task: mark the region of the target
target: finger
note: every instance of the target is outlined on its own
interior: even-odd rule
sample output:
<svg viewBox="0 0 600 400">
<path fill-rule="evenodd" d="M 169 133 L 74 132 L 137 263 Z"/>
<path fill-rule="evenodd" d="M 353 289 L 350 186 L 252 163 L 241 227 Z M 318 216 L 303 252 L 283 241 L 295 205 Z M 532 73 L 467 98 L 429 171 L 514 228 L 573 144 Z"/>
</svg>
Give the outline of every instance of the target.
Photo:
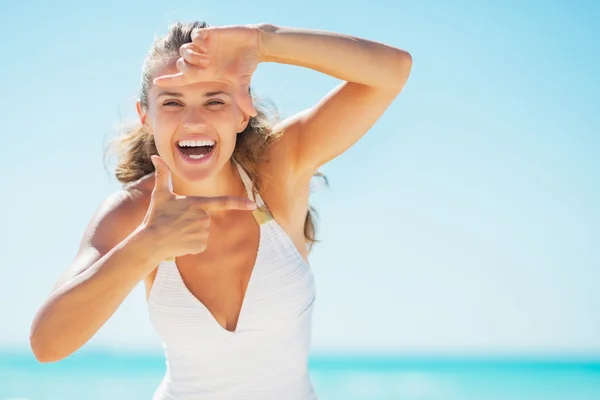
<svg viewBox="0 0 600 400">
<path fill-rule="evenodd" d="M 209 51 L 209 33 L 207 29 L 199 29 L 192 33 L 191 37 L 193 42 L 189 43 L 194 46 L 196 49 L 200 50 L 205 53 Z"/>
<path fill-rule="evenodd" d="M 196 204 L 202 209 L 207 211 L 230 210 L 253 210 L 257 208 L 256 203 L 245 197 L 225 196 L 220 196 L 222 197 L 198 198 L 196 200 Z"/>
<path fill-rule="evenodd" d="M 185 55 L 191 52 L 192 53 L 194 53 L 205 56 L 207 55 L 205 53 L 209 50 L 205 47 L 199 47 L 195 45 L 192 43 L 187 43 L 185 44 L 179 48 L 179 54 L 181 57 L 185 57 Z"/>
<path fill-rule="evenodd" d="M 180 49 L 180 53 L 184 61 L 193 66 L 198 66 L 204 68 L 208 67 L 210 60 L 207 56 L 196 51 L 190 48 L 182 49 L 184 48 Z"/>
<path fill-rule="evenodd" d="M 198 43 L 198 44 L 191 42 L 193 43 L 186 43 L 182 45 L 179 49 L 179 54 L 181 54 L 183 50 L 192 50 L 198 53 L 205 53 L 209 50 L 208 49 L 205 45 L 205 43 Z"/>
<path fill-rule="evenodd" d="M 187 84 L 191 84 L 210 80 L 207 73 L 206 68 L 199 65 L 194 65 L 188 62 L 184 58 L 179 58 L 176 63 L 177 68 L 184 76 Z"/>
<path fill-rule="evenodd" d="M 187 76 L 180 72 L 179 73 L 161 76 L 153 79 L 153 84 L 160 87 L 180 86 L 184 86 L 189 84 Z"/>
<path fill-rule="evenodd" d="M 162 160 L 160 156 L 156 155 L 152 155 L 151 160 L 154 165 L 155 169 L 155 181 L 154 192 L 159 193 L 172 193 L 170 187 L 170 181 L 171 177 L 170 170 L 167 164 Z"/>
<path fill-rule="evenodd" d="M 156 78 L 153 81 L 154 84 L 158 86 L 182 86 L 194 83 L 190 78 L 191 75 L 190 70 L 191 65 L 190 65 L 183 60 L 183 58 L 178 58 L 176 62 L 176 67 L 180 72 L 173 74 L 164 75 Z"/>
<path fill-rule="evenodd" d="M 209 28 L 198 28 L 193 30 L 192 29 L 191 38 L 193 43 L 199 42 L 200 43 L 208 38 L 209 34 Z"/>
</svg>

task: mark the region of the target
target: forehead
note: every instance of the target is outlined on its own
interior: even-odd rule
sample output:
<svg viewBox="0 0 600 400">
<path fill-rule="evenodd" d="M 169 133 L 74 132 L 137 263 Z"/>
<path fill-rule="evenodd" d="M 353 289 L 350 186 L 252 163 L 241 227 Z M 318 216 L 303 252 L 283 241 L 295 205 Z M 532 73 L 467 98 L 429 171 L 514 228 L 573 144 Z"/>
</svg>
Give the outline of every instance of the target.
<svg viewBox="0 0 600 400">
<path fill-rule="evenodd" d="M 229 83 L 212 81 L 210 82 L 201 82 L 183 86 L 163 87 L 165 86 L 158 87 L 151 84 L 149 96 L 155 97 L 164 92 L 177 92 L 185 95 L 193 93 L 196 94 L 200 94 L 210 92 L 223 92 L 230 95 L 233 95 L 233 88 Z M 174 62 L 171 62 L 165 65 L 157 66 L 154 70 L 152 76 L 154 78 L 165 75 L 177 74 L 179 71 L 176 67 Z"/>
</svg>

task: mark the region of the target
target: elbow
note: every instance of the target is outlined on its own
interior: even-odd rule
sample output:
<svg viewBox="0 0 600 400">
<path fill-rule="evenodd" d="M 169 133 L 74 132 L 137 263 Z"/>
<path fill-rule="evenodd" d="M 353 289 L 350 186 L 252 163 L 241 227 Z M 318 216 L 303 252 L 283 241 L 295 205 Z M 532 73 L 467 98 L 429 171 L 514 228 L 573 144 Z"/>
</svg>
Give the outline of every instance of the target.
<svg viewBox="0 0 600 400">
<path fill-rule="evenodd" d="M 412 56 L 409 52 L 402 50 L 398 50 L 396 60 L 394 71 L 395 71 L 393 81 L 395 85 L 402 89 L 406 83 L 409 77 L 412 68 L 413 62 Z"/>
<path fill-rule="evenodd" d="M 50 363 L 57 362 L 65 358 L 65 356 L 60 354 L 55 350 L 51 344 L 47 343 L 43 344 L 38 340 L 34 338 L 30 338 L 30 346 L 33 354 L 36 360 L 41 363 Z"/>
<path fill-rule="evenodd" d="M 408 79 L 411 72 L 413 62 L 412 55 L 406 51 L 394 48 L 395 49 L 390 49 L 390 54 L 387 61 L 381 68 L 377 70 L 376 77 L 377 82 L 376 87 L 382 89 L 386 92 L 395 96 L 402 91 Z"/>
<path fill-rule="evenodd" d="M 37 329 L 37 326 L 34 324 L 31 329 L 29 337 L 30 347 L 36 360 L 41 363 L 50 363 L 59 361 L 66 357 L 58 350 L 56 341 L 49 338 Z"/>
<path fill-rule="evenodd" d="M 33 354 L 36 360 L 41 363 L 49 363 L 59 361 L 60 358 L 56 356 L 54 352 L 48 344 L 44 344 L 36 335 L 30 335 L 30 346 Z"/>
<path fill-rule="evenodd" d="M 50 354 L 38 351 L 34 351 L 33 353 L 37 361 L 44 364 L 57 362 L 61 360 L 61 358 L 55 357 L 54 357 Z"/>
</svg>

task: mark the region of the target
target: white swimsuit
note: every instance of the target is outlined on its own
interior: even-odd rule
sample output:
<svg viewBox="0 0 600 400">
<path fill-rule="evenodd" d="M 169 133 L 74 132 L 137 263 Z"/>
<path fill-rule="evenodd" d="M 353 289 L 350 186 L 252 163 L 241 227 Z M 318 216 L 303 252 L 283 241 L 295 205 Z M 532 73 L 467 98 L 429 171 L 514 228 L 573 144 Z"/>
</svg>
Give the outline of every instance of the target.
<svg viewBox="0 0 600 400">
<path fill-rule="evenodd" d="M 309 376 L 308 359 L 311 337 L 311 321 L 315 292 L 314 280 L 310 269 L 287 234 L 272 217 L 260 195 L 253 196 L 251 182 L 245 171 L 237 165 L 249 197 L 259 206 L 253 213 L 260 226 L 260 236 L 258 252 L 243 302 L 235 332 L 228 331 L 219 324 L 210 312 L 186 287 L 174 260 L 166 260 L 159 265 L 148 302 L 150 320 L 161 338 L 167 362 L 166 374 L 153 400 L 211 399 L 310 400 L 316 399 Z"/>
</svg>

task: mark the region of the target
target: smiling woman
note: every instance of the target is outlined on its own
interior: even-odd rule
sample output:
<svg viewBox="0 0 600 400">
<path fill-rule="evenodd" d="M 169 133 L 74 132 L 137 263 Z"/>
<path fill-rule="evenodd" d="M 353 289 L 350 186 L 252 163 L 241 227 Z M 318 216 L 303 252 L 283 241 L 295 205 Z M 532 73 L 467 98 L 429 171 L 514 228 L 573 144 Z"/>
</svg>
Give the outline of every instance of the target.
<svg viewBox="0 0 600 400">
<path fill-rule="evenodd" d="M 412 63 L 409 53 L 385 45 L 345 35 L 262 24 L 213 28 L 197 22 L 172 26 L 168 34 L 154 43 L 145 61 L 137 110 L 140 123 L 113 143 L 119 157 L 115 175 L 124 188 L 106 199 L 89 222 L 73 264 L 63 275 L 33 321 L 30 340 L 35 356 L 42 362 L 55 361 L 70 355 L 94 336 L 138 283 L 144 281 L 150 318 L 163 343 L 168 371 L 153 399 L 273 399 L 308 400 L 316 398 L 308 372 L 312 312 L 316 297 L 315 284 L 307 258 L 315 236 L 309 205 L 310 181 L 320 167 L 355 144 L 372 126 L 400 92 L 408 78 Z M 314 107 L 272 124 L 254 103 L 250 89 L 251 76 L 261 62 L 276 62 L 313 68 L 344 81 Z"/>
<path fill-rule="evenodd" d="M 266 177 L 265 172 L 257 167 L 257 162 L 266 161 L 266 151 L 282 134 L 273 130 L 273 124 L 279 121 L 267 118 L 267 110 L 258 109 L 257 114 L 249 119 L 244 129 L 236 135 L 232 159 L 244 168 L 253 183 L 253 188 L 257 193 L 263 189 Z M 157 143 L 149 130 L 149 125 L 141 123 L 131 127 L 111 144 L 110 149 L 118 155 L 118 163 L 115 173 L 118 180 L 124 184 L 135 182 L 153 172 L 155 168 L 150 156 L 158 154 Z M 201 84 L 199 90 L 196 85 L 184 91 L 185 87 L 172 90 L 157 90 L 154 103 L 160 104 L 159 111 L 166 116 L 181 115 L 184 110 L 190 108 L 192 100 L 201 102 L 203 110 L 216 112 L 226 107 L 231 110 L 232 96 L 225 90 L 207 91 Z M 195 127 L 188 124 L 184 126 L 192 133 L 180 138 L 172 138 L 184 157 L 188 155 L 187 162 L 196 161 L 197 157 L 189 154 L 204 154 L 206 149 L 193 149 L 200 145 L 199 140 L 212 145 L 211 154 L 220 138 L 215 135 L 209 137 L 204 126 Z M 150 73 L 150 66 L 155 64 L 155 59 L 149 56 L 144 63 L 142 82 L 138 111 L 141 115 L 148 109 L 153 77 L 156 73 Z M 315 230 L 310 208 L 305 216 L 305 235 L 308 245 L 313 244 L 315 237 Z M 170 35 L 162 39 L 168 43 L 157 41 L 154 46 L 177 47 L 168 41 L 183 39 L 174 33 L 178 25 L 174 26 Z M 149 54 L 159 57 L 161 53 L 154 48 Z M 177 71 L 167 64 L 166 71 Z M 190 35 L 194 25 L 189 25 Z M 191 170 L 198 176 L 199 170 Z M 192 95 L 186 99 L 185 92 Z"/>
</svg>

